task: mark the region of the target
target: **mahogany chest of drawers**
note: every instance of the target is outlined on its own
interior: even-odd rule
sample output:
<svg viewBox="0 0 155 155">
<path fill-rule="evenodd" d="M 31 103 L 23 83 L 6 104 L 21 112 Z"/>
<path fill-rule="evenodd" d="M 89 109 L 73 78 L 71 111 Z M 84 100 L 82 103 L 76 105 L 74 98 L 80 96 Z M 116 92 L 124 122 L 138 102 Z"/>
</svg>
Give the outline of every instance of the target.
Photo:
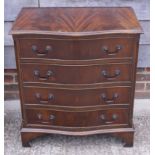
<svg viewBox="0 0 155 155">
<path fill-rule="evenodd" d="M 142 31 L 141 27 L 132 9 L 128 7 L 106 8 L 101 7 L 95 8 L 83 8 L 23 8 L 17 18 L 11 31 L 13 36 L 16 54 L 16 58 L 19 80 L 19 84 L 21 104 L 22 118 L 21 136 L 23 146 L 29 146 L 29 141 L 39 136 L 52 133 L 57 134 L 74 135 L 78 136 L 95 134 L 108 133 L 122 138 L 126 146 L 133 146 L 133 140 L 134 131 L 133 122 L 133 110 L 135 83 L 135 77 L 138 53 L 139 38 Z"/>
</svg>

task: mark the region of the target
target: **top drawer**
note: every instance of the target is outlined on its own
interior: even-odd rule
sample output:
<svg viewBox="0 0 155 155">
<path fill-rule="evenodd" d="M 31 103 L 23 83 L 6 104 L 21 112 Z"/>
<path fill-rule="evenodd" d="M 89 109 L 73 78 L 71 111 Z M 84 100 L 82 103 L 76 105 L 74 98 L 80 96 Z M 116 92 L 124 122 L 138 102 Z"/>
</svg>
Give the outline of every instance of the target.
<svg viewBox="0 0 155 155">
<path fill-rule="evenodd" d="M 122 37 L 120 38 L 105 38 L 99 39 L 101 38 L 93 39 L 72 40 L 58 39 L 57 40 L 51 39 L 38 38 L 28 39 L 20 39 L 20 50 L 19 54 L 21 58 L 42 58 L 53 59 L 74 60 L 87 60 L 92 59 L 113 58 L 121 58 L 128 57 L 126 58 L 132 57 L 133 50 L 134 46 L 134 39 L 132 38 Z"/>
</svg>

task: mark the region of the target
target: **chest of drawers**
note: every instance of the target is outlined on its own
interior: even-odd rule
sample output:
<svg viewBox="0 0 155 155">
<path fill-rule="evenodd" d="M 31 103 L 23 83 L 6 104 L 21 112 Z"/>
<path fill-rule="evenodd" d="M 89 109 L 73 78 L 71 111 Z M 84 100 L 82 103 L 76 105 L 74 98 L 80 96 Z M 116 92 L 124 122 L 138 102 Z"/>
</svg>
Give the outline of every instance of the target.
<svg viewBox="0 0 155 155">
<path fill-rule="evenodd" d="M 33 139 L 39 136 L 52 133 L 57 134 L 74 135 L 78 136 L 96 134 L 103 134 L 108 133 L 122 138 L 126 146 L 133 146 L 133 141 L 134 129 L 132 120 L 133 114 L 133 110 L 135 83 L 135 75 L 137 62 L 139 38 L 142 30 L 137 20 L 132 8 L 101 8 L 103 7 L 95 8 L 23 8 L 21 11 L 14 24 L 11 32 L 13 36 L 16 54 L 16 58 L 18 73 L 21 104 L 22 118 L 21 136 L 23 146 L 29 146 L 29 142 Z"/>
</svg>

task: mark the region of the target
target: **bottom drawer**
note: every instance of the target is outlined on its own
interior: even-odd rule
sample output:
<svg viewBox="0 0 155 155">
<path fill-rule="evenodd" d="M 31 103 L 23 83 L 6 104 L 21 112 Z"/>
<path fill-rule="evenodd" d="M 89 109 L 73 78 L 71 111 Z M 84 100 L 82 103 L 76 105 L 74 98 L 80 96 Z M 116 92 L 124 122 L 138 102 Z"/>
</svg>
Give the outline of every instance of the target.
<svg viewBox="0 0 155 155">
<path fill-rule="evenodd" d="M 45 109 L 41 109 L 37 108 L 38 109 L 26 109 L 27 124 L 30 125 L 44 125 L 54 127 L 52 126 L 73 127 L 87 127 L 105 125 L 113 125 L 119 124 L 123 125 L 124 124 L 128 124 L 128 117 L 129 112 L 127 108 L 113 108 L 104 110 L 84 111 L 80 111 L 76 112 L 70 111 L 61 111 Z"/>
</svg>

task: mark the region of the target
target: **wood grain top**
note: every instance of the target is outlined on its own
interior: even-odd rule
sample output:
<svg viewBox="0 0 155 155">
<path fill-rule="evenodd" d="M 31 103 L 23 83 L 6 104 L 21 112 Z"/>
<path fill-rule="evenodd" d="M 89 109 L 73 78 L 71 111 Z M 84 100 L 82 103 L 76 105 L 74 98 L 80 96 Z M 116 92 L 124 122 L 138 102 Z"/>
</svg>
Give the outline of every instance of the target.
<svg viewBox="0 0 155 155">
<path fill-rule="evenodd" d="M 129 33 L 127 34 L 136 33 L 142 33 L 142 30 L 140 25 L 138 21 L 132 8 L 128 7 L 113 7 L 109 8 L 99 7 L 63 7 L 51 7 L 49 8 L 23 8 L 19 14 L 12 28 L 11 33 L 12 34 L 49 34 L 53 35 L 72 36 L 92 35 L 101 34 L 108 34 Z"/>
</svg>

